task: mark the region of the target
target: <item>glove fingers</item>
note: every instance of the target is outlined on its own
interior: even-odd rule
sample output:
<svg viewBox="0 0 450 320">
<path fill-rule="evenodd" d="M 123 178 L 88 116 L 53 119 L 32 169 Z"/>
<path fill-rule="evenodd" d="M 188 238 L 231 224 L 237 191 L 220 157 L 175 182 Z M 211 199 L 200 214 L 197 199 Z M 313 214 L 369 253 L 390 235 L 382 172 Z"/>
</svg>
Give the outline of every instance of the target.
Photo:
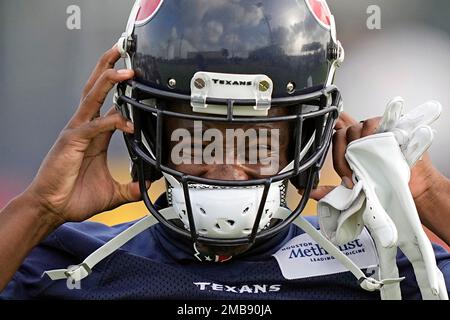
<svg viewBox="0 0 450 320">
<path fill-rule="evenodd" d="M 381 289 L 381 295 L 383 300 L 401 300 L 401 294 L 400 285 L 398 281 L 386 281 L 386 279 L 395 279 L 399 278 L 399 271 L 396 262 L 397 247 L 396 246 L 389 248 L 383 248 L 381 243 L 377 242 L 377 251 L 379 259 L 380 267 L 380 280 L 384 280 L 385 284 Z"/>
<path fill-rule="evenodd" d="M 439 294 L 438 296 L 439 289 L 438 272 L 439 270 L 435 264 L 435 260 L 430 243 L 424 243 L 416 245 L 410 241 L 400 245 L 400 248 L 411 263 L 422 295 L 422 299 L 427 300 L 432 300 L 439 299 Z"/>
<path fill-rule="evenodd" d="M 404 102 L 403 98 L 399 97 L 394 97 L 388 104 L 382 119 L 377 130 L 377 133 L 381 133 L 390 131 L 396 127 L 402 115 L 403 110 Z"/>
<path fill-rule="evenodd" d="M 442 105 L 437 101 L 429 101 L 417 107 L 401 117 L 396 126 L 399 129 L 404 130 L 409 133 L 413 132 L 417 127 L 426 125 L 430 125 L 438 119 L 442 111 Z"/>
<path fill-rule="evenodd" d="M 421 158 L 431 145 L 434 138 L 434 132 L 428 125 L 424 125 L 417 128 L 412 134 L 409 141 L 403 151 L 406 159 L 410 167 L 413 167 L 417 161 Z"/>
<path fill-rule="evenodd" d="M 449 299 L 446 286 L 445 279 L 441 271 L 440 270 L 436 271 L 438 272 L 439 290 L 439 296 L 441 300 L 449 300 Z"/>
</svg>

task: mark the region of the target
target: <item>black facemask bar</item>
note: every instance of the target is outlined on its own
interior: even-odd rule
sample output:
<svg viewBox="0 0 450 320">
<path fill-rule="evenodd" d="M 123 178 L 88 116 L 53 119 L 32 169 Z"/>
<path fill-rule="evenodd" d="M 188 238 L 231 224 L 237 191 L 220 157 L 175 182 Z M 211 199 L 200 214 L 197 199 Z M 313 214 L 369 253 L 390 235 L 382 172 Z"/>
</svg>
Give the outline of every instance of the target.
<svg viewBox="0 0 450 320">
<path fill-rule="evenodd" d="M 118 84 L 117 105 L 123 115 L 130 119 L 127 104 L 132 108 L 135 130 L 133 135 L 124 134 L 125 141 L 132 161 L 136 168 L 141 192 L 145 205 L 161 224 L 177 234 L 190 239 L 195 243 L 216 246 L 229 246 L 248 245 L 271 236 L 282 230 L 295 220 L 304 209 L 329 149 L 334 125 L 339 114 L 338 107 L 341 102 L 340 91 L 334 86 L 329 86 L 321 90 L 303 95 L 272 99 L 271 108 L 289 105 L 298 105 L 296 113 L 282 116 L 252 117 L 234 117 L 233 112 L 233 106 L 255 106 L 256 100 L 239 100 L 208 98 L 206 104 L 222 105 L 227 107 L 227 116 L 194 115 L 171 111 L 165 107 L 165 100 L 179 100 L 190 103 L 190 96 L 159 90 L 134 81 Z M 162 164 L 163 126 L 164 117 L 172 117 L 200 121 L 206 121 L 235 124 L 257 124 L 282 121 L 295 121 L 295 138 L 294 167 L 289 171 L 266 178 L 247 180 L 219 180 L 189 175 Z M 250 235 L 246 237 L 227 239 L 222 239 L 200 236 L 197 231 L 192 210 L 189 192 L 189 184 L 200 184 L 225 187 L 237 187 L 264 186 L 255 221 Z M 153 170 L 171 175 L 180 182 L 183 188 L 189 224 L 189 231 L 166 219 L 159 211 L 149 197 L 146 186 L 146 169 L 149 165 Z M 295 210 L 284 220 L 270 228 L 257 232 L 271 184 L 277 182 L 297 178 L 301 175 L 306 178 L 303 194 Z M 148 152 L 142 141 L 144 119 L 143 112 L 156 115 L 156 132 L 153 151 L 154 157 Z M 309 119 L 313 120 L 315 125 L 315 139 L 311 148 L 306 157 L 300 160 L 300 155 L 302 139 L 301 135 L 304 122 Z M 301 105 L 305 104 L 318 106 L 319 110 L 307 113 L 301 113 Z M 127 86 L 132 87 L 132 98 L 123 94 Z M 151 106 L 140 101 L 148 99 L 155 99 L 156 103 Z"/>
</svg>

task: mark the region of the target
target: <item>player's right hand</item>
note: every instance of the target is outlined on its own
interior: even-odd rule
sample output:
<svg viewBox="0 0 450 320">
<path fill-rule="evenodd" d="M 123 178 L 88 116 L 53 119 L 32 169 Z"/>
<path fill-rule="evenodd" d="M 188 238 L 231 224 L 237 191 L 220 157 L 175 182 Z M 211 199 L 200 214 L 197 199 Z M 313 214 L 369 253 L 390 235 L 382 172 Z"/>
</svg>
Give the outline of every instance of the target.
<svg viewBox="0 0 450 320">
<path fill-rule="evenodd" d="M 89 218 L 98 213 L 112 209 L 126 203 L 140 200 L 138 183 L 121 184 L 113 179 L 107 165 L 107 151 L 112 134 L 116 129 L 128 133 L 133 133 L 133 124 L 129 122 L 112 107 L 104 116 L 100 116 L 100 110 L 110 90 L 119 82 L 130 79 L 134 76 L 133 70 L 115 70 L 114 65 L 120 57 L 118 49 L 115 45 L 101 57 L 84 88 L 79 106 L 71 120 L 63 130 L 42 164 L 37 175 L 29 187 L 25 192 L 41 210 L 53 216 L 62 223 L 69 221 L 82 221 Z"/>
</svg>

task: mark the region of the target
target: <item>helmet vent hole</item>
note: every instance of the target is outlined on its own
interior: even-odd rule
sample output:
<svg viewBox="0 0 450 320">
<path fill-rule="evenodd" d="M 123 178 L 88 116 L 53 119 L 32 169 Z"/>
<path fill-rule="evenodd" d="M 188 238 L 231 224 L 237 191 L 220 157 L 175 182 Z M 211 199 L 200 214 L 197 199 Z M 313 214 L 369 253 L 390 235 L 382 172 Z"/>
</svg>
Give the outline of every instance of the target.
<svg viewBox="0 0 450 320">
<path fill-rule="evenodd" d="M 215 228 L 220 229 L 222 228 L 220 226 L 217 222 L 215 225 Z"/>
<path fill-rule="evenodd" d="M 235 221 L 233 220 L 227 220 L 227 223 L 231 226 L 233 226 L 235 223 Z"/>
<path fill-rule="evenodd" d="M 207 214 L 205 209 L 201 207 L 199 209 L 202 214 L 205 215 Z"/>
<path fill-rule="evenodd" d="M 265 209 L 265 214 L 266 216 L 269 212 L 269 209 Z"/>
<path fill-rule="evenodd" d="M 208 232 L 207 229 L 200 229 L 199 228 L 198 233 L 203 236 L 207 235 Z"/>
<path fill-rule="evenodd" d="M 247 212 L 248 214 L 248 212 L 250 209 L 251 208 L 247 206 L 243 211 L 243 212 L 241 213 L 245 215 Z"/>
<path fill-rule="evenodd" d="M 186 210 L 182 210 L 183 215 L 186 215 Z"/>
<path fill-rule="evenodd" d="M 246 235 L 249 235 L 251 232 L 252 231 L 251 228 L 246 228 L 241 231 Z"/>
</svg>

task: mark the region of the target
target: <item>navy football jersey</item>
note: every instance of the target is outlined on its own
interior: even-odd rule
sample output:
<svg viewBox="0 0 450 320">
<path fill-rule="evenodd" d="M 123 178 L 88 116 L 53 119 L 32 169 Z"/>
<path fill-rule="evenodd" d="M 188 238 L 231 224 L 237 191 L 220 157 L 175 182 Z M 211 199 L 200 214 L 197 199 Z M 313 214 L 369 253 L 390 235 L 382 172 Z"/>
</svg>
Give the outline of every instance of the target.
<svg viewBox="0 0 450 320">
<path fill-rule="evenodd" d="M 360 288 L 354 276 L 348 272 L 331 273 L 290 280 L 286 279 L 281 272 L 279 264 L 273 255 L 292 239 L 303 234 L 302 230 L 294 224 L 276 236 L 254 247 L 244 254 L 222 263 L 212 262 L 202 262 L 197 259 L 191 243 L 173 234 L 159 224 L 154 225 L 134 238 L 94 267 L 92 274 L 77 284 L 71 284 L 65 280 L 52 281 L 46 275 L 42 276 L 44 271 L 62 268 L 80 263 L 90 254 L 110 239 L 130 226 L 133 222 L 109 227 L 99 223 L 85 222 L 81 223 L 66 223 L 60 227 L 30 253 L 7 287 L 0 295 L 1 299 L 28 299 L 51 298 L 78 299 L 258 299 L 379 299 L 379 292 L 368 292 Z M 417 286 L 412 266 L 400 252 L 398 258 L 399 274 L 407 278 L 401 283 L 403 299 L 420 299 L 421 295 Z M 436 244 L 434 247 L 439 267 L 444 274 L 448 288 L 450 288 L 450 254 Z M 296 251 L 295 255 L 303 253 L 323 253 L 319 250 Z M 316 225 L 316 218 L 308 218 Z"/>
</svg>

